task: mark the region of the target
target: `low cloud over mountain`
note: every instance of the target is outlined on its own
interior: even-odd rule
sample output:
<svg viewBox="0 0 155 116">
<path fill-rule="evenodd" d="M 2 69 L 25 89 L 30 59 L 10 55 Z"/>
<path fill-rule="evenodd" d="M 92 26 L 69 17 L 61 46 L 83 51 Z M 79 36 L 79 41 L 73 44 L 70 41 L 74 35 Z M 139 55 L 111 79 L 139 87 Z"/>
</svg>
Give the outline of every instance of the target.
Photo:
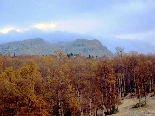
<svg viewBox="0 0 155 116">
<path fill-rule="evenodd" d="M 12 42 L 7 44 L 0 45 L 0 54 L 6 54 L 11 53 L 11 55 L 29 54 L 33 54 L 44 55 L 54 54 L 54 50 L 55 51 L 59 49 L 62 49 L 64 52 L 64 54 L 81 54 L 81 55 L 99 57 L 105 55 L 112 57 L 113 55 L 114 54 L 110 51 L 97 40 L 93 40 L 79 39 L 73 42 L 66 43 L 68 42 L 62 43 L 64 42 L 57 44 L 57 45 L 46 42 L 42 39 L 38 38 L 36 39 L 32 39 L 21 41 L 16 42 Z"/>
<path fill-rule="evenodd" d="M 137 39 L 122 39 L 114 37 L 104 37 L 106 38 L 91 35 L 83 34 L 73 33 L 58 31 L 43 31 L 39 29 L 35 28 L 32 28 L 32 29 L 21 32 L 15 31 L 17 30 L 12 30 L 5 34 L 1 33 L 0 34 L 0 44 L 5 44 L 9 42 L 20 41 L 28 39 L 39 38 L 43 38 L 44 40 L 49 42 L 53 44 L 57 44 L 62 43 L 64 44 L 66 42 L 72 42 L 76 40 L 77 39 L 86 39 L 91 40 L 95 39 L 99 40 L 102 44 L 103 45 L 107 47 L 111 52 L 115 53 L 115 47 L 120 47 L 124 48 L 125 52 L 133 51 L 137 51 L 137 52 L 146 54 L 152 52 L 150 53 L 155 53 L 154 48 L 155 50 L 155 46 L 152 39 L 143 40 Z"/>
</svg>

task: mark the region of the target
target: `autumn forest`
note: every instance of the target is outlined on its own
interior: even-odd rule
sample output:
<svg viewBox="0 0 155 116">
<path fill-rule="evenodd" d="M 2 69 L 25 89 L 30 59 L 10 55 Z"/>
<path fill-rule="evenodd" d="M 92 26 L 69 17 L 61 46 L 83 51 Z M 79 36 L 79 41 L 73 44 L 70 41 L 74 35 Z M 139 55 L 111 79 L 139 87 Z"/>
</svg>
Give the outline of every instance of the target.
<svg viewBox="0 0 155 116">
<path fill-rule="evenodd" d="M 122 53 L 124 52 L 116 48 L 116 53 L 114 57 L 110 58 L 105 55 L 101 57 L 89 57 L 77 55 L 63 55 L 63 52 L 61 50 L 55 51 L 55 55 L 44 56 L 34 55 L 22 55 L 16 56 L 4 55 L 0 55 L 0 115 L 9 116 L 18 116 L 22 115 L 37 116 L 83 116 L 85 115 L 94 116 L 110 114 L 117 113 L 120 102 L 126 95 L 131 94 L 139 98 L 139 105 L 147 105 L 147 100 L 143 103 L 141 100 L 142 96 L 146 98 L 147 94 L 154 91 L 155 77 L 155 54 L 139 54 L 135 51 L 127 53 Z"/>
</svg>

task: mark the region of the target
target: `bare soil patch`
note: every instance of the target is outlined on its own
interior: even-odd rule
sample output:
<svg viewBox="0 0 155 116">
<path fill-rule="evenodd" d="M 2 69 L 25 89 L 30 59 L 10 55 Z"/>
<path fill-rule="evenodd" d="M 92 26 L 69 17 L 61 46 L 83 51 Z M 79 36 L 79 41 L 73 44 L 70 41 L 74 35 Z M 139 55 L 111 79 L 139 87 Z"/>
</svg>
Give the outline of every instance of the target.
<svg viewBox="0 0 155 116">
<path fill-rule="evenodd" d="M 150 93 L 149 95 L 148 93 L 147 100 L 147 105 L 143 107 L 136 108 L 132 108 L 133 106 L 134 105 L 140 101 L 136 98 L 137 97 L 132 98 L 126 97 L 123 101 L 122 99 L 122 104 L 118 106 L 119 112 L 116 114 L 111 115 L 114 116 L 155 116 L 155 96 L 151 97 L 150 96 L 155 93 Z M 142 98 L 142 100 L 143 102 L 145 98 Z"/>
</svg>

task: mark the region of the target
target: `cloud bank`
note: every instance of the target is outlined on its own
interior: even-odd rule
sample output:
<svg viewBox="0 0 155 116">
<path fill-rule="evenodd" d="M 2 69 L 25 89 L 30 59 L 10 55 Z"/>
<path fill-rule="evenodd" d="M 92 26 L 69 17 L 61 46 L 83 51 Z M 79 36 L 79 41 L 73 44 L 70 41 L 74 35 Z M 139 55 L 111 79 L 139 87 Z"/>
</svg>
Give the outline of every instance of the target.
<svg viewBox="0 0 155 116">
<path fill-rule="evenodd" d="M 114 37 L 112 38 L 96 37 L 92 35 L 84 34 L 72 33 L 61 31 L 44 31 L 40 29 L 36 28 L 31 28 L 30 30 L 24 31 L 22 33 L 20 32 L 15 31 L 17 30 L 12 30 L 10 31 L 6 34 L 0 34 L 0 44 L 4 44 L 9 42 L 25 40 L 25 39 L 42 38 L 46 41 L 52 43 L 56 44 L 59 43 L 68 42 L 72 42 L 76 40 L 77 39 L 90 39 L 88 40 L 96 39 L 98 40 L 111 51 L 114 53 L 115 53 L 115 47 L 120 47 L 124 48 L 125 52 L 127 53 L 130 51 L 139 51 L 137 52 L 146 54 L 152 52 L 150 53 L 155 53 L 154 48 L 155 50 L 155 43 L 152 43 L 153 40 L 147 39 L 149 40 L 128 39 L 123 39 Z"/>
</svg>

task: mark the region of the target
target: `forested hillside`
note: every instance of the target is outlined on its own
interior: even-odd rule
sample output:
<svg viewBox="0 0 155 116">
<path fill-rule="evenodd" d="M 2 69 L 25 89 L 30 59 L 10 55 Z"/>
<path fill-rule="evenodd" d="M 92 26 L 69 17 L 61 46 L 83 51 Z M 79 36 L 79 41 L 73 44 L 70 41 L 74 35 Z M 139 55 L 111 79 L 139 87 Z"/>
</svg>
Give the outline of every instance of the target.
<svg viewBox="0 0 155 116">
<path fill-rule="evenodd" d="M 79 39 L 78 39 L 77 40 L 70 44 L 65 46 L 64 49 L 64 54 L 68 54 L 71 53 L 75 54 L 79 54 L 87 56 L 89 56 L 89 55 L 94 57 L 98 56 L 96 57 L 102 57 L 100 56 L 106 55 L 110 57 L 113 57 L 113 53 L 107 49 L 107 47 L 102 45 L 100 41 L 96 40 Z"/>
<path fill-rule="evenodd" d="M 49 55 L 49 54 L 54 52 L 52 51 L 59 49 L 59 47 L 53 44 L 47 43 L 49 42 L 44 42 L 44 40 L 40 38 L 36 38 L 38 39 L 31 39 L 22 41 L 12 42 L 5 44 L 0 45 L 0 54 L 4 55 L 9 54 L 11 54 L 12 57 L 15 53 L 16 57 L 18 55 L 24 54 L 28 54 L 35 55 L 33 54 L 42 55 Z"/>
<path fill-rule="evenodd" d="M 120 102 L 128 93 L 131 93 L 139 98 L 139 106 L 143 105 L 147 105 L 146 99 L 144 103 L 140 100 L 143 95 L 144 97 L 150 92 L 154 91 L 155 77 L 155 55 L 151 54 L 148 55 L 140 54 L 134 51 L 123 55 L 121 51 L 117 51 L 117 55 L 116 55 L 111 59 L 105 55 L 101 57 L 96 58 L 91 58 L 83 56 L 76 56 L 78 57 L 63 55 L 62 51 L 59 50 L 54 52 L 56 55 L 43 56 L 35 55 L 21 55 L 13 57 L 6 55 L 0 55 L 0 115 L 36 115 L 41 116 L 45 115 L 58 116 L 71 116 L 69 115 L 80 116 L 87 115 L 91 116 L 92 114 L 96 116 L 99 115 L 98 111 L 102 111 L 100 114 L 101 115 L 116 113 L 118 109 Z"/>
<path fill-rule="evenodd" d="M 81 39 L 77 39 L 76 41 L 68 43 L 68 42 L 54 44 L 48 43 L 50 42 L 45 42 L 44 40 L 40 38 L 35 38 L 37 39 L 32 39 L 21 41 L 13 42 L 7 43 L 9 44 L 4 44 L 0 45 L 0 54 L 5 55 L 9 54 L 10 53 L 12 57 L 15 53 L 16 57 L 18 55 L 27 54 L 36 55 L 45 55 L 45 56 L 50 54 L 54 54 L 54 51 L 60 49 L 62 49 L 63 50 L 65 55 L 70 54 L 79 54 L 87 56 L 99 57 L 103 55 L 106 55 L 110 57 L 113 57 L 113 53 L 110 51 L 97 40 L 91 40 Z"/>
</svg>

